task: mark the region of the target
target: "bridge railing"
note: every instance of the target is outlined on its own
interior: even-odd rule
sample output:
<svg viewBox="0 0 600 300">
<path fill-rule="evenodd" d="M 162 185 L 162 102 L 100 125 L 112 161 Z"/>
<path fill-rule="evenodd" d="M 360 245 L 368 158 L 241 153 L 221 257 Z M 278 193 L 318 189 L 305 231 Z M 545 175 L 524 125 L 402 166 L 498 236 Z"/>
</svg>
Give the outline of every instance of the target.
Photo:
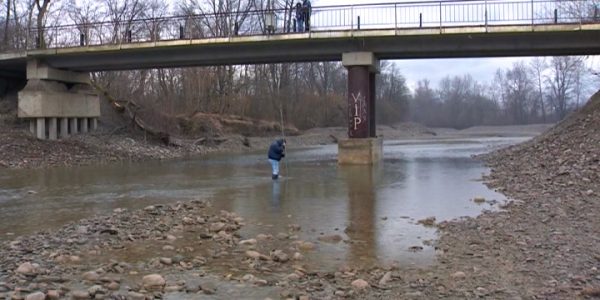
<svg viewBox="0 0 600 300">
<path fill-rule="evenodd" d="M 526 25 L 564 23 L 588 23 L 600 21 L 600 13 L 592 1 L 584 0 L 479 0 L 445 1 L 408 2 L 313 7 L 311 17 L 309 31 L 349 30 L 443 28 L 465 26 Z M 31 29 L 23 40 L 25 44 L 18 47 L 30 49 L 43 48 L 57 48 L 106 45 L 161 41 L 288 33 L 295 32 L 294 13 L 284 9 L 261 10 L 143 19 L 129 21 L 103 22 L 65 25 Z M 270 22 L 275 26 L 267 27 Z"/>
</svg>

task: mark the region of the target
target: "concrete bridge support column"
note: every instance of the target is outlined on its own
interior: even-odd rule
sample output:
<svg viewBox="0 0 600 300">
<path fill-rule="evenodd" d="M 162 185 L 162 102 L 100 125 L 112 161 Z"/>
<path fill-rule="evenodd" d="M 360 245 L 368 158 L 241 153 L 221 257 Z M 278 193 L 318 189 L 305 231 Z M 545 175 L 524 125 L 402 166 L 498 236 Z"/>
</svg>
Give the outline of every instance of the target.
<svg viewBox="0 0 600 300">
<path fill-rule="evenodd" d="M 67 137 L 70 125 L 71 134 L 78 133 L 78 117 L 86 121 L 90 118 L 96 118 L 100 116 L 100 107 L 99 98 L 89 83 L 89 74 L 52 68 L 41 61 L 33 59 L 27 62 L 27 85 L 18 94 L 18 117 L 32 120 L 36 120 L 34 130 L 38 139 L 54 139 Z M 57 123 L 60 119 L 60 129 Z M 82 128 L 89 128 L 82 125 Z M 32 125 L 30 121 L 30 130 Z"/>
<path fill-rule="evenodd" d="M 69 136 L 69 129 L 68 118 L 60 118 L 60 138 L 65 138 Z"/>
<path fill-rule="evenodd" d="M 343 54 L 342 61 L 348 72 L 348 139 L 340 140 L 338 144 L 338 164 L 374 164 L 380 161 L 382 157 L 382 139 L 376 136 L 375 103 L 375 93 L 376 89 L 375 84 L 376 75 L 379 71 L 379 62 L 371 52 L 354 52 Z"/>
<path fill-rule="evenodd" d="M 89 121 L 88 123 L 88 118 L 81 118 L 81 124 L 80 129 L 81 127 L 81 133 L 88 133 L 88 127 Z"/>
<path fill-rule="evenodd" d="M 78 125 L 78 119 L 76 118 L 69 118 L 70 126 L 70 131 L 71 135 L 79 134 L 77 133 L 79 132 Z"/>
</svg>

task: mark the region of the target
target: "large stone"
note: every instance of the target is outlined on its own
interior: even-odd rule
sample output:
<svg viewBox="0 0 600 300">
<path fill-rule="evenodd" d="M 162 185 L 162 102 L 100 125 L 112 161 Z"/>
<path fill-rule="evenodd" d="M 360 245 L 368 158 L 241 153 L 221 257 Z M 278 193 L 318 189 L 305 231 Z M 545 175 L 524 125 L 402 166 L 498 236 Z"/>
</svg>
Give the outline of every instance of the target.
<svg viewBox="0 0 600 300">
<path fill-rule="evenodd" d="M 362 279 L 356 279 L 358 280 L 354 280 L 351 284 L 354 289 L 359 290 L 363 290 L 368 288 L 369 287 L 369 283 L 366 281 Z"/>
<path fill-rule="evenodd" d="M 166 283 L 165 279 L 160 275 L 158 274 L 151 274 L 143 277 L 142 282 L 143 287 L 148 290 L 155 291 L 159 291 L 163 289 Z"/>
<path fill-rule="evenodd" d="M 127 293 L 128 299 L 135 300 L 145 300 L 146 298 L 144 294 L 131 291 Z"/>
<path fill-rule="evenodd" d="M 91 298 L 90 294 L 86 291 L 74 291 L 72 292 L 71 293 L 71 298 L 76 300 L 80 300 L 91 299 Z"/>
<path fill-rule="evenodd" d="M 85 272 L 82 277 L 83 277 L 84 280 L 92 282 L 98 281 L 100 278 L 99 274 L 93 271 L 88 271 L 90 272 Z"/>
<path fill-rule="evenodd" d="M 19 265 L 15 272 L 19 274 L 28 275 L 35 275 L 36 272 L 34 267 L 30 262 L 26 262 Z"/>
<path fill-rule="evenodd" d="M 25 300 L 45 300 L 46 296 L 44 293 L 40 292 L 37 292 L 30 294 L 25 297 Z"/>
</svg>

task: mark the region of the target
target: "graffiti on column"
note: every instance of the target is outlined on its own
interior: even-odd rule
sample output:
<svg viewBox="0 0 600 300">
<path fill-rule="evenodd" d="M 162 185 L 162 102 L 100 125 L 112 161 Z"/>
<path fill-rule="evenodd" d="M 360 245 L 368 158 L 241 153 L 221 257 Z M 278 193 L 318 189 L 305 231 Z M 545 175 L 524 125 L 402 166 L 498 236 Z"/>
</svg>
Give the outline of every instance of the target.
<svg viewBox="0 0 600 300">
<path fill-rule="evenodd" d="M 360 125 L 367 121 L 367 108 L 366 97 L 359 92 L 357 93 L 351 93 L 351 97 L 350 102 L 351 104 L 349 108 L 349 119 L 351 131 L 357 130 Z"/>
</svg>

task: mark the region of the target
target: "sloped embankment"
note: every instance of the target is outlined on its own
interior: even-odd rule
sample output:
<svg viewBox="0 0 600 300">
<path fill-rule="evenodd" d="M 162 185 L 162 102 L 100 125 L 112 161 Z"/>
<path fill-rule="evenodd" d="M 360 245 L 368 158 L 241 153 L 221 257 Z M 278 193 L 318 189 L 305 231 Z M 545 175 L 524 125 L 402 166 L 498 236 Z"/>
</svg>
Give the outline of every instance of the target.
<svg viewBox="0 0 600 300">
<path fill-rule="evenodd" d="M 495 152 L 482 157 L 493 170 L 486 180 L 488 185 L 504 193 L 515 201 L 506 206 L 506 210 L 498 213 L 486 213 L 474 219 L 441 224 L 443 233 L 438 246 L 445 252 L 440 257 L 441 264 L 437 282 L 444 285 L 450 295 L 457 297 L 472 297 L 476 295 L 502 299 L 516 297 L 526 299 L 571 299 L 600 296 L 600 238 L 598 234 L 600 205 L 600 92 L 592 97 L 586 106 L 532 141 Z M 451 282 L 442 282 L 444 277 L 451 276 L 460 272 L 460 278 Z"/>
</svg>

